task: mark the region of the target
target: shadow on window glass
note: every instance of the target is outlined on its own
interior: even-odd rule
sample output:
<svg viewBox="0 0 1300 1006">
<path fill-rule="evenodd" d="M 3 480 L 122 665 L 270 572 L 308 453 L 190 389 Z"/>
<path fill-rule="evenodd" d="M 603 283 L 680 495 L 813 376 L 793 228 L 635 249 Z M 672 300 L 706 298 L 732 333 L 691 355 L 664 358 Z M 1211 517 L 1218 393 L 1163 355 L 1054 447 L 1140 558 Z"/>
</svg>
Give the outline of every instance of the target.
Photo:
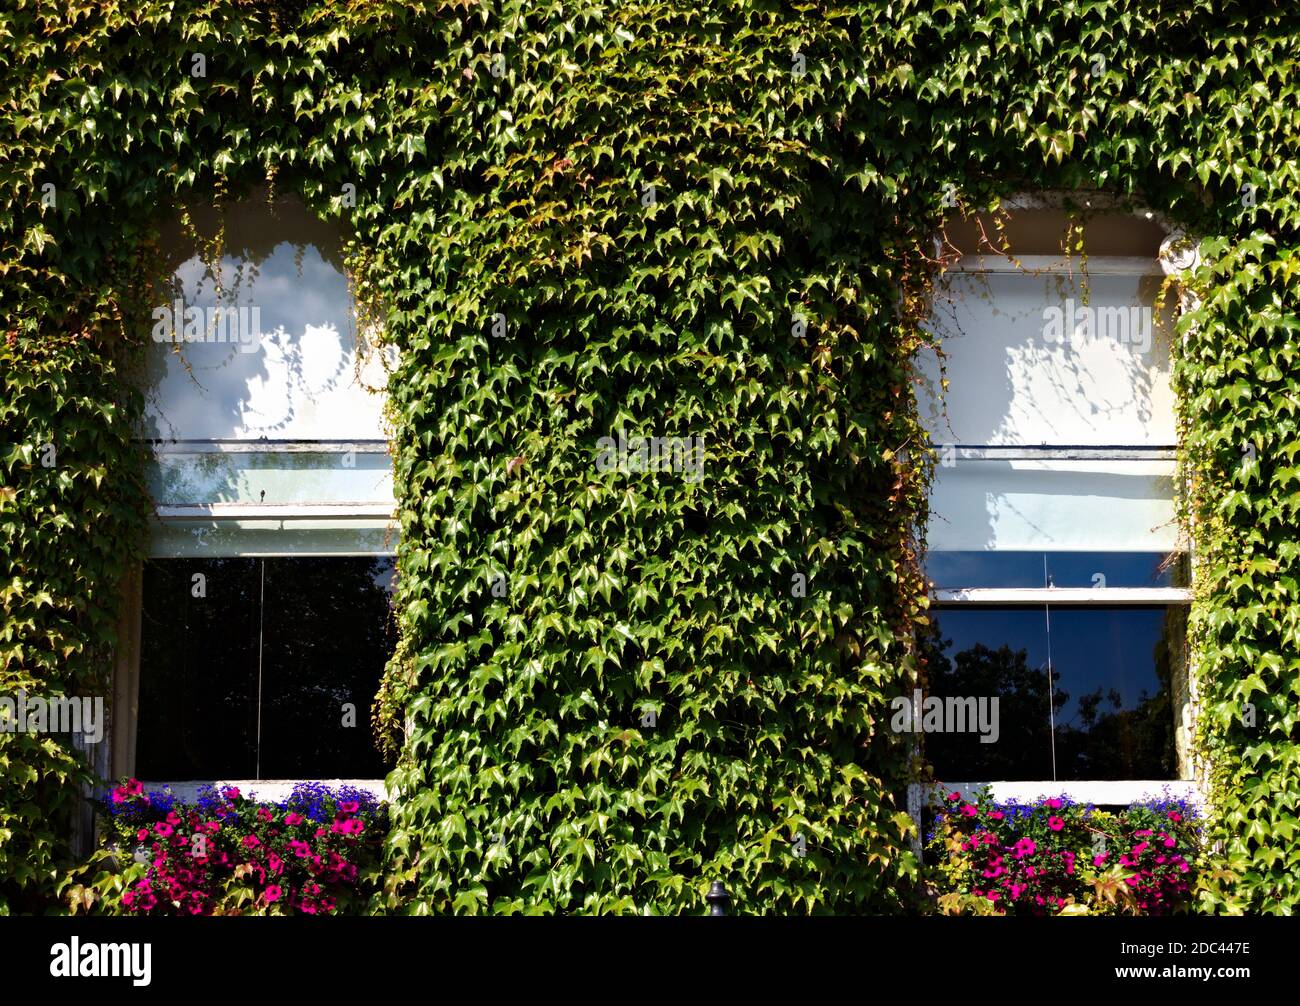
<svg viewBox="0 0 1300 1006">
<path fill-rule="evenodd" d="M 947 781 L 1177 779 L 1171 685 L 1175 662 L 1181 653 L 1184 612 L 1180 607 L 1053 607 L 967 607 L 938 609 L 920 642 L 929 677 L 928 697 L 981 700 L 990 708 L 996 698 L 996 731 L 954 730 L 950 721 L 941 730 L 924 732 L 924 750 L 937 778 Z"/>
</svg>

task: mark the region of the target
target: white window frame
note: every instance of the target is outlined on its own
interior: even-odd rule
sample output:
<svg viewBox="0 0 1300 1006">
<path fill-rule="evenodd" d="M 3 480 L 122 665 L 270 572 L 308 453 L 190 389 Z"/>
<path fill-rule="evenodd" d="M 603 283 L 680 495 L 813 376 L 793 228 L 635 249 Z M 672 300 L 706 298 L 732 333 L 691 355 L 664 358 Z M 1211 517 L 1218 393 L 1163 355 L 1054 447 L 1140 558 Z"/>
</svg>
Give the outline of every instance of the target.
<svg viewBox="0 0 1300 1006">
<path fill-rule="evenodd" d="M 1146 780 L 1022 781 L 968 780 L 939 783 L 910 783 L 907 794 L 909 812 L 918 827 L 914 851 L 921 855 L 923 808 L 941 801 L 944 793 L 956 791 L 968 800 L 986 788 L 996 802 L 1030 802 L 1044 798 L 1064 796 L 1076 802 L 1104 806 L 1129 805 L 1151 799 L 1170 797 L 1205 804 L 1205 790 L 1192 754 L 1186 760 L 1179 751 L 1180 778 L 1175 780 Z M 1179 587 L 1122 588 L 1100 587 L 1084 588 L 936 588 L 929 593 L 933 608 L 954 608 L 988 606 L 1047 607 L 1058 604 L 1114 607 L 1130 605 L 1190 606 L 1193 590 Z M 958 458 L 998 460 L 1176 460 L 1176 445 L 1154 446 L 952 445 Z M 1181 247 L 1182 234 L 1150 211 L 1130 211 L 1161 223 L 1168 235 L 1157 258 L 1088 255 L 1087 275 L 1169 275 L 1194 265 Z M 1028 254 L 1014 259 L 996 255 L 966 255 L 948 267 L 949 272 L 976 273 L 1056 273 L 1072 268 L 1067 258 Z M 1009 209 L 1060 209 L 1069 194 L 1021 194 L 1003 203 Z M 1188 687 L 1187 715 L 1193 724 L 1198 710 L 1190 653 L 1184 670 Z M 1120 203 L 1111 196 L 1097 194 L 1081 201 L 1091 210 L 1119 209 Z M 1190 541 L 1186 553 L 1194 570 L 1194 552 Z"/>
<path fill-rule="evenodd" d="M 259 550 L 246 556 L 258 558 L 297 558 L 396 555 L 396 502 L 391 499 L 338 502 L 248 503 L 195 503 L 172 501 L 155 503 L 153 518 L 160 523 L 208 520 L 217 522 L 267 518 L 285 521 L 330 519 L 366 521 L 385 519 L 393 522 L 394 550 L 381 553 L 290 551 L 279 553 Z M 143 606 L 143 564 L 136 562 L 125 579 L 119 625 L 119 644 L 114 666 L 113 713 L 107 735 L 111 779 L 134 776 L 141 667 L 141 629 Z M 310 454 L 388 454 L 387 440 L 312 441 L 224 440 L 142 441 L 151 446 L 156 457 L 179 453 Z M 299 783 L 323 784 L 335 787 L 344 785 L 368 792 L 383 802 L 391 798 L 384 779 L 340 779 L 305 777 L 290 779 L 251 779 L 141 780 L 148 790 L 167 790 L 178 798 L 193 800 L 203 786 L 237 787 L 244 796 L 263 801 L 283 801 Z M 172 562 L 165 554 L 149 558 Z"/>
</svg>

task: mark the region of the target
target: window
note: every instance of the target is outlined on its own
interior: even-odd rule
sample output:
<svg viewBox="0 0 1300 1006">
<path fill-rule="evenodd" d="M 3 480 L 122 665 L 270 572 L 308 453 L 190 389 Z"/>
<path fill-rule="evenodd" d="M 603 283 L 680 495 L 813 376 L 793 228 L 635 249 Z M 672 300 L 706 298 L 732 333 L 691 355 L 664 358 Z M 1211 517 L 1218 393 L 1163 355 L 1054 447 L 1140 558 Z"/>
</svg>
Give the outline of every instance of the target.
<svg viewBox="0 0 1300 1006">
<path fill-rule="evenodd" d="M 918 405 L 938 455 L 930 504 L 926 571 L 933 588 L 932 619 L 919 640 L 928 675 L 926 700 L 996 702 L 996 722 L 979 731 L 938 718 L 922 734 L 927 759 L 945 785 L 992 783 L 999 798 L 1066 793 L 1101 803 L 1125 802 L 1191 778 L 1188 748 L 1191 708 L 1186 664 L 1185 621 L 1189 582 L 1187 544 L 1179 539 L 1175 511 L 1175 410 L 1169 375 L 1173 312 L 1161 297 L 1162 228 L 1146 214 L 1095 212 L 1072 217 L 1043 201 L 1023 201 L 1005 220 L 979 217 L 961 222 L 947 234 L 950 265 L 936 281 L 931 323 L 942 348 L 918 361 Z"/>
<path fill-rule="evenodd" d="M 268 199 L 263 193 L 221 212 L 193 208 L 162 229 L 162 274 L 146 366 L 140 377 L 146 398 L 144 437 L 154 452 L 147 478 L 156 506 L 147 559 L 132 585 L 135 604 L 118 665 L 116 707 L 128 711 L 114 727 L 113 770 L 160 782 L 233 780 L 380 779 L 387 771 L 371 740 L 370 707 L 394 642 L 390 605 L 395 537 L 392 479 L 382 418 L 388 358 L 369 329 L 358 325 L 336 233 L 291 199 Z"/>
<path fill-rule="evenodd" d="M 184 780 L 218 777 L 248 779 L 379 777 L 387 773 L 370 736 L 368 707 L 394 643 L 389 601 L 393 570 L 391 557 L 317 557 L 165 559 L 145 563 L 137 772 L 151 779 Z"/>
</svg>

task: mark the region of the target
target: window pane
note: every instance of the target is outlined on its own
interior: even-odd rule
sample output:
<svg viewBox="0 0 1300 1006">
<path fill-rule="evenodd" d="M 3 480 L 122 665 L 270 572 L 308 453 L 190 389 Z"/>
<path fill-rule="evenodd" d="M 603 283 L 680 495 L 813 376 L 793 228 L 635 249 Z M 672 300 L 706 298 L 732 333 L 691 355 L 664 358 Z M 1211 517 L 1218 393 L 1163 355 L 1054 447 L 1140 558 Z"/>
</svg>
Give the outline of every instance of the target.
<svg viewBox="0 0 1300 1006">
<path fill-rule="evenodd" d="M 377 778 L 388 772 L 374 745 L 369 713 L 385 664 L 395 644 L 388 603 L 394 562 L 389 558 L 266 559 L 261 761 L 261 778 Z M 345 705 L 351 704 L 351 726 L 344 725 Z"/>
<path fill-rule="evenodd" d="M 959 607 L 938 609 L 921 645 L 929 667 L 929 697 L 998 700 L 997 742 L 982 744 L 978 731 L 925 733 L 925 751 L 938 779 L 949 781 L 1178 779 L 1174 739 L 1173 678 L 1181 669 L 1186 612 L 1181 606 L 1051 606 L 1023 607 Z M 1054 674 L 1051 713 L 1048 708 L 1047 670 L 1049 653 Z"/>
<path fill-rule="evenodd" d="M 374 347 L 362 347 L 336 228 L 319 220 L 294 199 L 280 199 L 269 204 L 263 196 L 234 204 L 220 217 L 210 208 L 191 211 L 197 234 L 186 233 L 175 220 L 160 235 L 169 273 L 158 289 L 145 376 L 147 437 L 172 439 L 346 440 L 383 438 L 382 394 L 386 381 L 383 362 Z M 219 264 L 198 255 L 198 241 L 212 242 L 223 225 L 224 253 Z"/>
<path fill-rule="evenodd" d="M 384 555 L 392 552 L 399 537 L 395 522 L 378 518 L 352 519 L 316 519 L 287 517 L 238 520 L 171 520 L 150 522 L 150 554 L 157 557 L 194 557 L 302 555 Z"/>
<path fill-rule="evenodd" d="M 973 445 L 1173 445 L 1176 441 L 1169 350 L 1172 328 L 1169 304 L 1157 312 L 1153 307 L 1163 278 L 1157 275 L 1084 274 L 1077 267 L 1074 273 L 947 273 L 936 279 L 931 325 L 941 339 L 950 384 L 941 409 L 934 391 L 939 388 L 940 367 L 934 352 L 923 352 L 918 361 L 924 378 L 919 395 L 920 410 L 934 442 Z"/>
<path fill-rule="evenodd" d="M 927 537 L 929 549 L 961 551 L 997 550 L 1123 552 L 1173 551 L 1179 544 L 1174 498 L 1174 460 L 1005 460 L 965 458 L 958 453 L 950 466 L 937 465 L 932 489 Z"/>
<path fill-rule="evenodd" d="M 937 589 L 980 588 L 1042 588 L 1050 586 L 1062 588 L 1094 587 L 1125 588 L 1186 587 L 1187 581 L 1185 555 L 1159 552 L 1061 552 L 1009 551 L 931 551 L 926 558 L 926 574 Z"/>
<path fill-rule="evenodd" d="M 1043 608 L 944 608 L 932 612 L 932 623 L 922 640 L 922 651 L 928 661 L 929 696 L 945 699 L 974 698 L 976 702 L 997 699 L 997 741 L 983 744 L 979 733 L 926 732 L 923 747 L 937 778 L 943 781 L 1006 781 L 1052 779 L 1049 703 L 1047 625 Z"/>
<path fill-rule="evenodd" d="M 1105 608 L 1052 606 L 1049 613 L 1052 653 L 1058 700 L 1056 731 L 1057 778 L 1062 780 L 1177 779 L 1171 687 L 1175 661 L 1181 659 L 1181 624 L 1186 612 L 1180 607 Z"/>
<path fill-rule="evenodd" d="M 145 778 L 167 780 L 227 778 L 374 778 L 386 775 L 387 767 L 374 748 L 369 712 L 386 662 L 395 644 L 389 601 L 393 587 L 393 558 L 367 557 L 166 559 L 146 562 L 136 773 Z"/>
<path fill-rule="evenodd" d="M 227 558 L 145 562 L 144 566 L 139 713 L 137 728 L 137 774 L 145 779 L 187 780 L 219 777 L 248 778 L 255 770 L 259 563 L 256 559 Z"/>
</svg>

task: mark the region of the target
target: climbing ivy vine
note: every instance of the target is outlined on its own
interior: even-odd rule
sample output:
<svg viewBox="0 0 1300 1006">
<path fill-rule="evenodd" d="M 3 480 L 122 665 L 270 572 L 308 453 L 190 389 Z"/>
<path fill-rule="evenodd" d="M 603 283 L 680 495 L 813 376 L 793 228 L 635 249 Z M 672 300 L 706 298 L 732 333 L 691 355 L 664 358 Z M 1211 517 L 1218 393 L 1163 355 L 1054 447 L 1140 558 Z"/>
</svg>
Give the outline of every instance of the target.
<svg viewBox="0 0 1300 1006">
<path fill-rule="evenodd" d="M 1185 1 L 1162 10 L 1125 0 L 1069 3 L 482 2 L 12 2 L 0 14 L 0 364 L 2 379 L 0 688 L 59 692 L 105 688 L 119 580 L 140 547 L 147 508 L 131 437 L 139 402 L 122 375 L 147 331 L 142 269 L 159 217 L 187 201 L 221 201 L 269 182 L 347 229 L 358 296 L 402 355 L 390 389 L 401 525 L 398 598 L 402 636 L 375 709 L 399 750 L 386 885 L 372 907 L 381 912 L 694 912 L 710 880 L 725 879 L 743 912 L 905 911 L 916 907 L 913 827 L 903 802 L 912 756 L 884 728 L 886 703 L 916 678 L 911 636 L 927 605 L 916 558 L 925 512 L 927 444 L 913 411 L 910 357 L 920 343 L 934 232 L 947 214 L 994 207 L 1010 191 L 1104 189 L 1163 212 L 1201 243 L 1177 361 L 1198 565 L 1194 620 L 1201 732 L 1223 862 L 1200 900 L 1206 911 L 1292 911 L 1300 900 L 1296 467 L 1297 75 L 1293 11 Z M 81 769 L 58 740 L 0 733 L 0 911 L 35 910 L 70 860 L 57 812 L 75 804 Z M 645 473 L 600 463 L 618 437 L 688 438 L 700 461 Z"/>
</svg>

